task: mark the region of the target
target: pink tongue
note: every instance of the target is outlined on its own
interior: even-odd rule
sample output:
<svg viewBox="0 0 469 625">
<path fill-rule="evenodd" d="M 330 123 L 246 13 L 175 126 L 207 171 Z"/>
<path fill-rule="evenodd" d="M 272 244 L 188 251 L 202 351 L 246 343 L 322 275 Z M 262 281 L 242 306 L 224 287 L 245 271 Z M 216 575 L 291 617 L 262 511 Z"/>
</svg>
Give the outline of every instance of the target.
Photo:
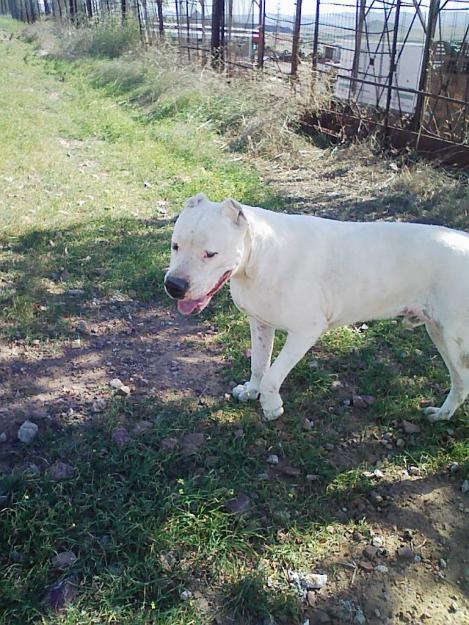
<svg viewBox="0 0 469 625">
<path fill-rule="evenodd" d="M 185 315 L 190 315 L 195 311 L 200 312 L 210 301 L 211 297 L 206 296 L 195 300 L 179 300 L 177 304 L 179 312 Z"/>
</svg>

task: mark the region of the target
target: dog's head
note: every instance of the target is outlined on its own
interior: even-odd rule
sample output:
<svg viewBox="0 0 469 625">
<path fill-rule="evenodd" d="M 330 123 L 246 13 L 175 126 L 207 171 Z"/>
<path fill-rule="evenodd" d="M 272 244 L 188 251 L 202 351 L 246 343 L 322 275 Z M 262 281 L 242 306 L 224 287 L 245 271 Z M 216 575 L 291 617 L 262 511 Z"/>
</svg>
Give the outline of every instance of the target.
<svg viewBox="0 0 469 625">
<path fill-rule="evenodd" d="M 241 204 L 229 198 L 220 203 L 210 201 L 203 193 L 188 200 L 175 225 L 171 243 L 172 247 L 170 265 L 165 277 L 164 286 L 169 296 L 178 300 L 178 310 L 185 315 L 200 313 L 208 304 L 213 297 L 239 268 L 244 255 L 245 235 L 248 226 Z"/>
</svg>

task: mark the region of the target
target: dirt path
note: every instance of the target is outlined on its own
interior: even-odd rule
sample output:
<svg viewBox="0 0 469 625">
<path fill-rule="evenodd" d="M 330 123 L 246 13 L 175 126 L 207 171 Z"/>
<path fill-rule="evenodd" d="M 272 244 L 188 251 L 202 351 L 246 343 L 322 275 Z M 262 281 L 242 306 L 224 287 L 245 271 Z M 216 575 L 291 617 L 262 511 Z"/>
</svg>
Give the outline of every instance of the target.
<svg viewBox="0 0 469 625">
<path fill-rule="evenodd" d="M 74 322 L 80 338 L 55 342 L 48 345 L 35 340 L 32 344 L 20 339 L 10 341 L 0 340 L 0 432 L 4 432 L 11 442 L 15 441 L 18 427 L 25 419 L 53 421 L 62 423 L 91 418 L 95 412 L 102 411 L 114 392 L 109 383 L 114 379 L 120 379 L 124 385 L 128 385 L 132 396 L 140 399 L 151 398 L 161 401 L 183 399 L 201 402 L 222 398 L 226 390 L 221 378 L 223 355 L 215 340 L 215 332 L 211 326 L 196 319 L 186 319 L 167 307 L 130 302 L 99 303 L 95 301 L 93 307 L 83 306 L 88 319 Z"/>
</svg>

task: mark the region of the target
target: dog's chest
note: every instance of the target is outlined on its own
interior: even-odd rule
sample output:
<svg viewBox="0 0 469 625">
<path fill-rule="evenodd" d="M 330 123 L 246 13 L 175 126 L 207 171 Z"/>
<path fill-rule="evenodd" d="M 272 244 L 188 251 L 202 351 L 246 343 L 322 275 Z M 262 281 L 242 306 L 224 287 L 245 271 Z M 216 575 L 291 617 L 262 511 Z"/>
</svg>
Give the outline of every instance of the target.
<svg viewBox="0 0 469 625">
<path fill-rule="evenodd" d="M 236 306 L 244 313 L 266 324 L 279 328 L 283 321 L 279 318 L 279 312 L 278 307 L 274 306 L 269 289 L 259 289 L 254 286 L 248 286 L 244 281 L 238 280 L 231 280 L 230 289 L 232 298 Z"/>
</svg>

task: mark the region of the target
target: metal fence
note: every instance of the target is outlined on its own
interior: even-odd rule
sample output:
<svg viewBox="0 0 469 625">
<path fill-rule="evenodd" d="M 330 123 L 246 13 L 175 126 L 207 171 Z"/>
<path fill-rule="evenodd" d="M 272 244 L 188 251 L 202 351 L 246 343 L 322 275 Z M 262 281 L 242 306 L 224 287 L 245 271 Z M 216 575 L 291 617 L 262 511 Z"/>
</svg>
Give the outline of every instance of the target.
<svg viewBox="0 0 469 625">
<path fill-rule="evenodd" d="M 306 74 L 313 77 L 313 87 L 319 91 L 327 84 L 331 96 L 330 104 L 310 121 L 334 135 L 365 134 L 377 129 L 385 141 L 399 145 L 410 145 L 469 164 L 469 0 L 303 0 L 296 0 L 291 17 L 266 11 L 266 0 L 0 0 L 0 12 L 30 22 L 46 14 L 78 24 L 90 20 L 94 23 L 112 14 L 123 20 L 132 15 L 139 23 L 142 40 L 149 45 L 155 44 L 163 37 L 177 42 L 187 56 L 227 71 L 237 68 L 269 72 L 293 82 L 301 81 Z"/>
</svg>

